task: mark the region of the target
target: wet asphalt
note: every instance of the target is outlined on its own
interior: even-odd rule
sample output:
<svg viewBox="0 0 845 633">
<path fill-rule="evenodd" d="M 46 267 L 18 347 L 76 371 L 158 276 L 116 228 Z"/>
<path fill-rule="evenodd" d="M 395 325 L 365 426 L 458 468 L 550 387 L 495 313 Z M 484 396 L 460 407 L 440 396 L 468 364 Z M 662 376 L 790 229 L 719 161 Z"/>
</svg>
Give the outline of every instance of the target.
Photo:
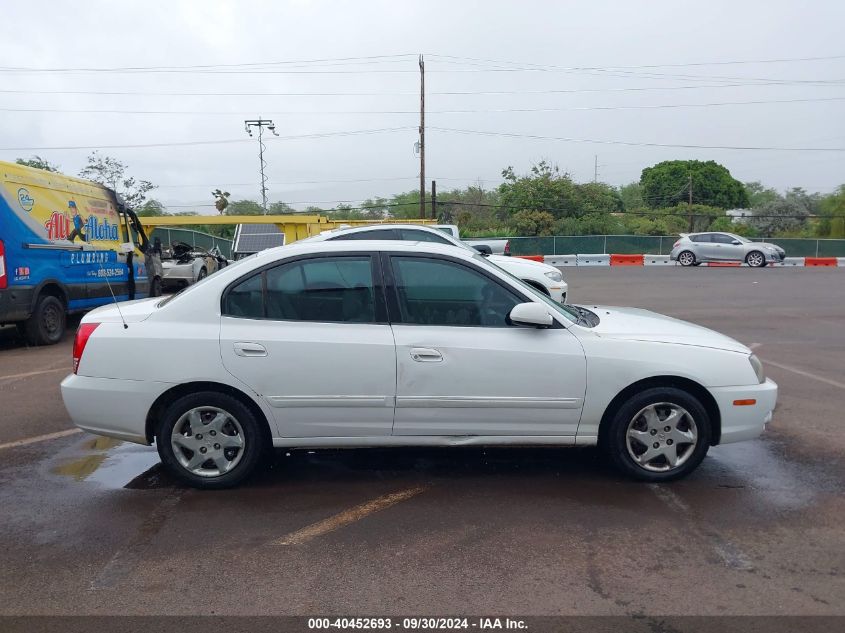
<svg viewBox="0 0 845 633">
<path fill-rule="evenodd" d="M 0 614 L 338 614 L 342 615 L 425 614 L 618 615 L 845 614 L 845 269 L 797 269 L 563 268 L 574 303 L 640 306 L 712 327 L 753 346 L 780 387 L 779 405 L 769 431 L 759 440 L 714 448 L 694 475 L 673 484 L 647 485 L 619 478 L 594 449 L 396 449 L 277 453 L 266 469 L 237 490 L 204 493 L 178 486 L 161 470 L 155 450 L 80 433 L 0 449 Z M 70 367 L 71 337 L 51 348 L 26 349 L 11 328 L 0 328 L 0 445 L 71 429 L 57 386 Z"/>
</svg>

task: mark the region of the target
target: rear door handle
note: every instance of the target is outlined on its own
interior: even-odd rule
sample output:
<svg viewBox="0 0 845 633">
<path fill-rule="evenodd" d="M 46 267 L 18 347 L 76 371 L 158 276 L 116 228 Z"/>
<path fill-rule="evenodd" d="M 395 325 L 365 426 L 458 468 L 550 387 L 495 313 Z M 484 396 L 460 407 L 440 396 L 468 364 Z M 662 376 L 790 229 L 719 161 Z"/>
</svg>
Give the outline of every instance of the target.
<svg viewBox="0 0 845 633">
<path fill-rule="evenodd" d="M 236 355 L 244 357 L 262 357 L 267 356 L 267 350 L 263 345 L 253 342 L 235 342 L 233 346 Z"/>
<path fill-rule="evenodd" d="M 417 362 L 440 362 L 444 359 L 442 355 L 438 350 L 431 348 L 423 348 L 415 347 L 410 349 L 410 354 L 413 360 Z"/>
</svg>

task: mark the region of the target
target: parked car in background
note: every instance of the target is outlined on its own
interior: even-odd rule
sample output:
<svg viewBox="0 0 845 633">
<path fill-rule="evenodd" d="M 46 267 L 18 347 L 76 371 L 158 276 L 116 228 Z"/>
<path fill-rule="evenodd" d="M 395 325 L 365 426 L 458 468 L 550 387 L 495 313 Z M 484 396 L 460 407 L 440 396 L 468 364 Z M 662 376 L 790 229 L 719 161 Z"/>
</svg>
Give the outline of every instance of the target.
<svg viewBox="0 0 845 633">
<path fill-rule="evenodd" d="M 465 240 L 461 240 L 459 230 L 456 225 L 438 224 L 432 227 L 446 233 L 472 247 L 484 254 L 503 255 L 510 256 L 510 242 L 508 239 L 494 238 L 482 238 Z"/>
<path fill-rule="evenodd" d="M 331 231 L 325 231 L 304 241 L 363 240 L 397 240 L 449 244 L 474 253 L 477 249 L 458 239 L 450 232 L 444 232 L 440 227 L 449 225 L 426 226 L 417 225 L 382 224 L 351 228 L 342 228 Z M 514 257 L 495 255 L 486 252 L 488 260 L 541 291 L 559 303 L 566 303 L 568 299 L 568 285 L 558 269 L 545 263 Z"/>
<path fill-rule="evenodd" d="M 73 373 L 62 382 L 62 396 L 74 424 L 87 431 L 145 445 L 155 442 L 163 464 L 185 483 L 202 489 L 235 486 L 253 471 L 271 446 L 285 449 L 410 446 L 535 445 L 569 446 L 600 445 L 622 474 L 659 483 L 687 475 L 698 466 L 711 446 L 754 438 L 763 431 L 775 408 L 778 385 L 765 378 L 761 363 L 746 346 L 715 331 L 640 309 L 560 305 L 476 253 L 446 244 L 391 241 L 304 241 L 258 253 L 167 299 L 151 299 L 100 308 L 83 317 L 73 349 Z"/>
<path fill-rule="evenodd" d="M 724 232 L 703 232 L 699 233 L 680 234 L 680 239 L 674 243 L 670 256 L 673 261 L 677 261 L 683 266 L 696 266 L 704 262 L 732 261 L 743 262 L 753 267 L 762 267 L 770 263 L 782 262 L 785 257 L 785 250 L 777 245 L 764 242 L 754 242 L 741 236 Z"/>
<path fill-rule="evenodd" d="M 183 287 L 192 284 L 217 271 L 226 261 L 218 251 L 216 255 L 201 247 L 190 245 L 184 242 L 174 242 L 170 248 L 163 249 L 162 254 L 163 284 L 165 288 Z"/>
</svg>

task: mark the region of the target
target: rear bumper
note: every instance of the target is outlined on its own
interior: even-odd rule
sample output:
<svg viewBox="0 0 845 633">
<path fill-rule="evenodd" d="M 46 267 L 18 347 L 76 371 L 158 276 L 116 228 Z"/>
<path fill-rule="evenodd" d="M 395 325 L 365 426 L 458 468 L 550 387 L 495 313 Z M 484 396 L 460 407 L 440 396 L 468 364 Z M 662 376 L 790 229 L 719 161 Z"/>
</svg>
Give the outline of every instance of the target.
<svg viewBox="0 0 845 633">
<path fill-rule="evenodd" d="M 30 317 L 31 311 L 34 287 L 30 286 L 11 286 L 6 289 L 0 290 L 0 324 L 17 322 L 25 320 Z"/>
<path fill-rule="evenodd" d="M 776 406 L 778 387 L 774 381 L 767 379 L 764 383 L 750 386 L 709 388 L 718 406 L 721 417 L 721 433 L 719 444 L 723 444 L 741 441 L 757 437 L 765 430 L 765 426 L 771 421 L 773 412 Z M 737 401 L 751 401 L 755 404 L 733 404 Z"/>
<path fill-rule="evenodd" d="M 87 377 L 71 374 L 64 379 L 61 384 L 62 397 L 66 408 L 74 424 L 85 431 L 141 444 L 148 444 L 146 436 L 146 423 L 147 415 L 152 405 L 158 397 L 173 385 L 171 383 Z"/>
</svg>

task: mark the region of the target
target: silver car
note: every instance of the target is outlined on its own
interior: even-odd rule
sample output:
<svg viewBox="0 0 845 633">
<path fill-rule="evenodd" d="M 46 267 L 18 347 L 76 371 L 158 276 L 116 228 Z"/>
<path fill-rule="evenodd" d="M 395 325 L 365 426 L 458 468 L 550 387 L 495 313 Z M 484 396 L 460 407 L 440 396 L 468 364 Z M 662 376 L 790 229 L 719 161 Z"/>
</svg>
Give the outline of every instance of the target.
<svg viewBox="0 0 845 633">
<path fill-rule="evenodd" d="M 770 263 L 782 262 L 785 257 L 784 249 L 774 244 L 763 242 L 753 242 L 744 237 L 729 233 L 721 232 L 704 232 L 700 233 L 680 234 L 680 239 L 674 243 L 670 256 L 672 260 L 677 261 L 683 266 L 696 266 L 704 262 L 736 261 L 745 263 L 753 267 L 762 267 Z"/>
</svg>

